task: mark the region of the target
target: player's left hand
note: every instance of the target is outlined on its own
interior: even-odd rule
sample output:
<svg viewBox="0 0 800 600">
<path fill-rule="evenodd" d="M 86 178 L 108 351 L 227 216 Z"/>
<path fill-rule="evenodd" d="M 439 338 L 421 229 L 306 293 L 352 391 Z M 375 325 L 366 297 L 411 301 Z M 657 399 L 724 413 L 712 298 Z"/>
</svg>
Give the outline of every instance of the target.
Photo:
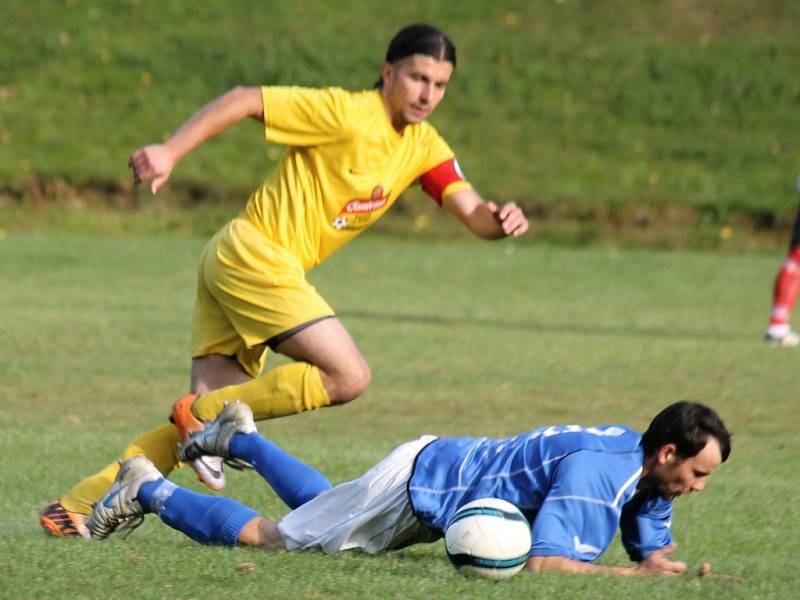
<svg viewBox="0 0 800 600">
<path fill-rule="evenodd" d="M 658 575 L 679 575 L 685 573 L 687 568 L 686 564 L 681 561 L 673 561 L 669 559 L 669 555 L 677 548 L 677 544 L 672 544 L 654 551 L 646 558 L 638 563 L 636 570 L 637 572 Z M 708 570 L 710 573 L 710 565 L 708 565 Z"/>
<path fill-rule="evenodd" d="M 488 201 L 486 206 L 502 229 L 505 235 L 516 237 L 523 235 L 528 229 L 529 225 L 528 221 L 521 209 L 513 202 L 508 203 L 499 207 L 493 202 Z"/>
</svg>

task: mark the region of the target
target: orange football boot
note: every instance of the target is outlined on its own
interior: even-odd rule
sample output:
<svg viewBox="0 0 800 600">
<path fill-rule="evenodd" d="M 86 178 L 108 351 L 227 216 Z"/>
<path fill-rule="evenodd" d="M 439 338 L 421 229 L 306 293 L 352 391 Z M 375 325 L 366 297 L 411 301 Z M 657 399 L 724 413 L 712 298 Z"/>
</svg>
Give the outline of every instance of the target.
<svg viewBox="0 0 800 600">
<path fill-rule="evenodd" d="M 197 394 L 189 394 L 179 398 L 173 405 L 170 420 L 177 428 L 181 438 L 185 442 L 193 432 L 202 431 L 208 425 L 196 418 L 191 409 L 198 396 Z M 222 465 L 223 459 L 219 457 L 209 456 L 203 456 L 193 460 L 188 463 L 195 471 L 199 480 L 215 491 L 221 491 L 225 488 L 226 480 Z"/>
<path fill-rule="evenodd" d="M 49 503 L 39 515 L 39 522 L 45 533 L 57 537 L 88 537 L 88 531 L 84 524 L 87 515 L 71 512 L 66 510 L 57 499 Z"/>
</svg>

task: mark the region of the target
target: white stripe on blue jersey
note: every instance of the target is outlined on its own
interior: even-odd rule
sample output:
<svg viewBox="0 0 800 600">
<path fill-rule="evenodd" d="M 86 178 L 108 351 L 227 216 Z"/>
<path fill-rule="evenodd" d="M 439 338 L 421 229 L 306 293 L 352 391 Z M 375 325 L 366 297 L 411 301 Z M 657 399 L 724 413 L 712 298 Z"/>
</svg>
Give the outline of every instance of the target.
<svg viewBox="0 0 800 600">
<path fill-rule="evenodd" d="M 409 485 L 409 497 L 415 512 L 425 525 L 443 531 L 459 506 L 476 499 L 490 497 L 501 498 L 518 506 L 532 523 L 534 543 L 531 554 L 567 556 L 579 560 L 594 560 L 608 547 L 619 525 L 624 506 L 633 496 L 642 471 L 643 454 L 638 433 L 618 424 L 586 428 L 570 425 L 561 427 L 548 427 L 502 439 L 476 438 L 438 438 L 419 454 Z M 631 513 L 628 519 L 635 525 L 626 527 L 630 532 L 623 541 L 633 557 L 637 548 L 660 547 L 663 541 L 662 528 L 636 528 L 635 523 L 651 524 L 661 520 L 637 521 L 638 513 Z M 642 506 L 653 507 L 645 501 Z"/>
</svg>

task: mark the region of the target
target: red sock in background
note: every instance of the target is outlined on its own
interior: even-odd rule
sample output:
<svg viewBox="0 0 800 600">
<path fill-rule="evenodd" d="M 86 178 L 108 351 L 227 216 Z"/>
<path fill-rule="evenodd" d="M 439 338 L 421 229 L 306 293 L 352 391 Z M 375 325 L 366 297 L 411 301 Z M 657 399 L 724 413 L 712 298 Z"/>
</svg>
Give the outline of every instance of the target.
<svg viewBox="0 0 800 600">
<path fill-rule="evenodd" d="M 774 299 L 771 316 L 770 325 L 777 325 L 788 324 L 794 304 L 797 298 L 800 287 L 800 246 L 795 246 L 790 251 L 777 276 L 774 288 Z"/>
</svg>

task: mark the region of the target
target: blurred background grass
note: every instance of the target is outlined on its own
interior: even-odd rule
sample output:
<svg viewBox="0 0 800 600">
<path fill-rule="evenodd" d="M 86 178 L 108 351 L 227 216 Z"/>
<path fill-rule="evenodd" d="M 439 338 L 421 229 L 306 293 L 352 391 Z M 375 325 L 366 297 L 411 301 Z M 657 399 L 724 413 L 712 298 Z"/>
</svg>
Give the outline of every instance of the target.
<svg viewBox="0 0 800 600">
<path fill-rule="evenodd" d="M 75 0 L 61 2 L 8 0 L 1 10 L 5 25 L 0 31 L 0 216 L 7 228 L 26 229 L 46 221 L 40 211 L 54 202 L 73 212 L 88 203 L 127 209 L 150 205 L 131 192 L 125 163 L 132 148 L 165 138 L 196 109 L 234 85 L 291 84 L 367 89 L 375 80 L 390 37 L 404 24 L 421 20 L 440 25 L 457 44 L 459 64 L 445 101 L 432 120 L 454 148 L 470 180 L 488 197 L 522 203 L 538 221 L 573 221 L 581 231 L 564 234 L 570 242 L 603 238 L 603 230 L 658 229 L 657 243 L 718 245 L 741 231 L 766 232 L 772 241 L 783 240 L 795 209 L 794 182 L 799 166 L 797 132 L 800 128 L 800 4 L 786 0 L 502 1 L 467 0 L 459 3 L 413 0 L 401 3 L 240 0 L 236 2 L 123 0 L 103 3 Z M 221 222 L 218 212 L 235 213 L 280 156 L 281 148 L 266 146 L 255 123 L 239 126 L 189 156 L 176 171 L 170 193 L 158 202 L 196 209 L 216 205 L 210 217 L 182 224 L 183 216 L 145 218 L 150 227 L 212 230 Z M 711 236 L 663 234 L 669 227 L 681 231 L 708 224 Z"/>
</svg>

